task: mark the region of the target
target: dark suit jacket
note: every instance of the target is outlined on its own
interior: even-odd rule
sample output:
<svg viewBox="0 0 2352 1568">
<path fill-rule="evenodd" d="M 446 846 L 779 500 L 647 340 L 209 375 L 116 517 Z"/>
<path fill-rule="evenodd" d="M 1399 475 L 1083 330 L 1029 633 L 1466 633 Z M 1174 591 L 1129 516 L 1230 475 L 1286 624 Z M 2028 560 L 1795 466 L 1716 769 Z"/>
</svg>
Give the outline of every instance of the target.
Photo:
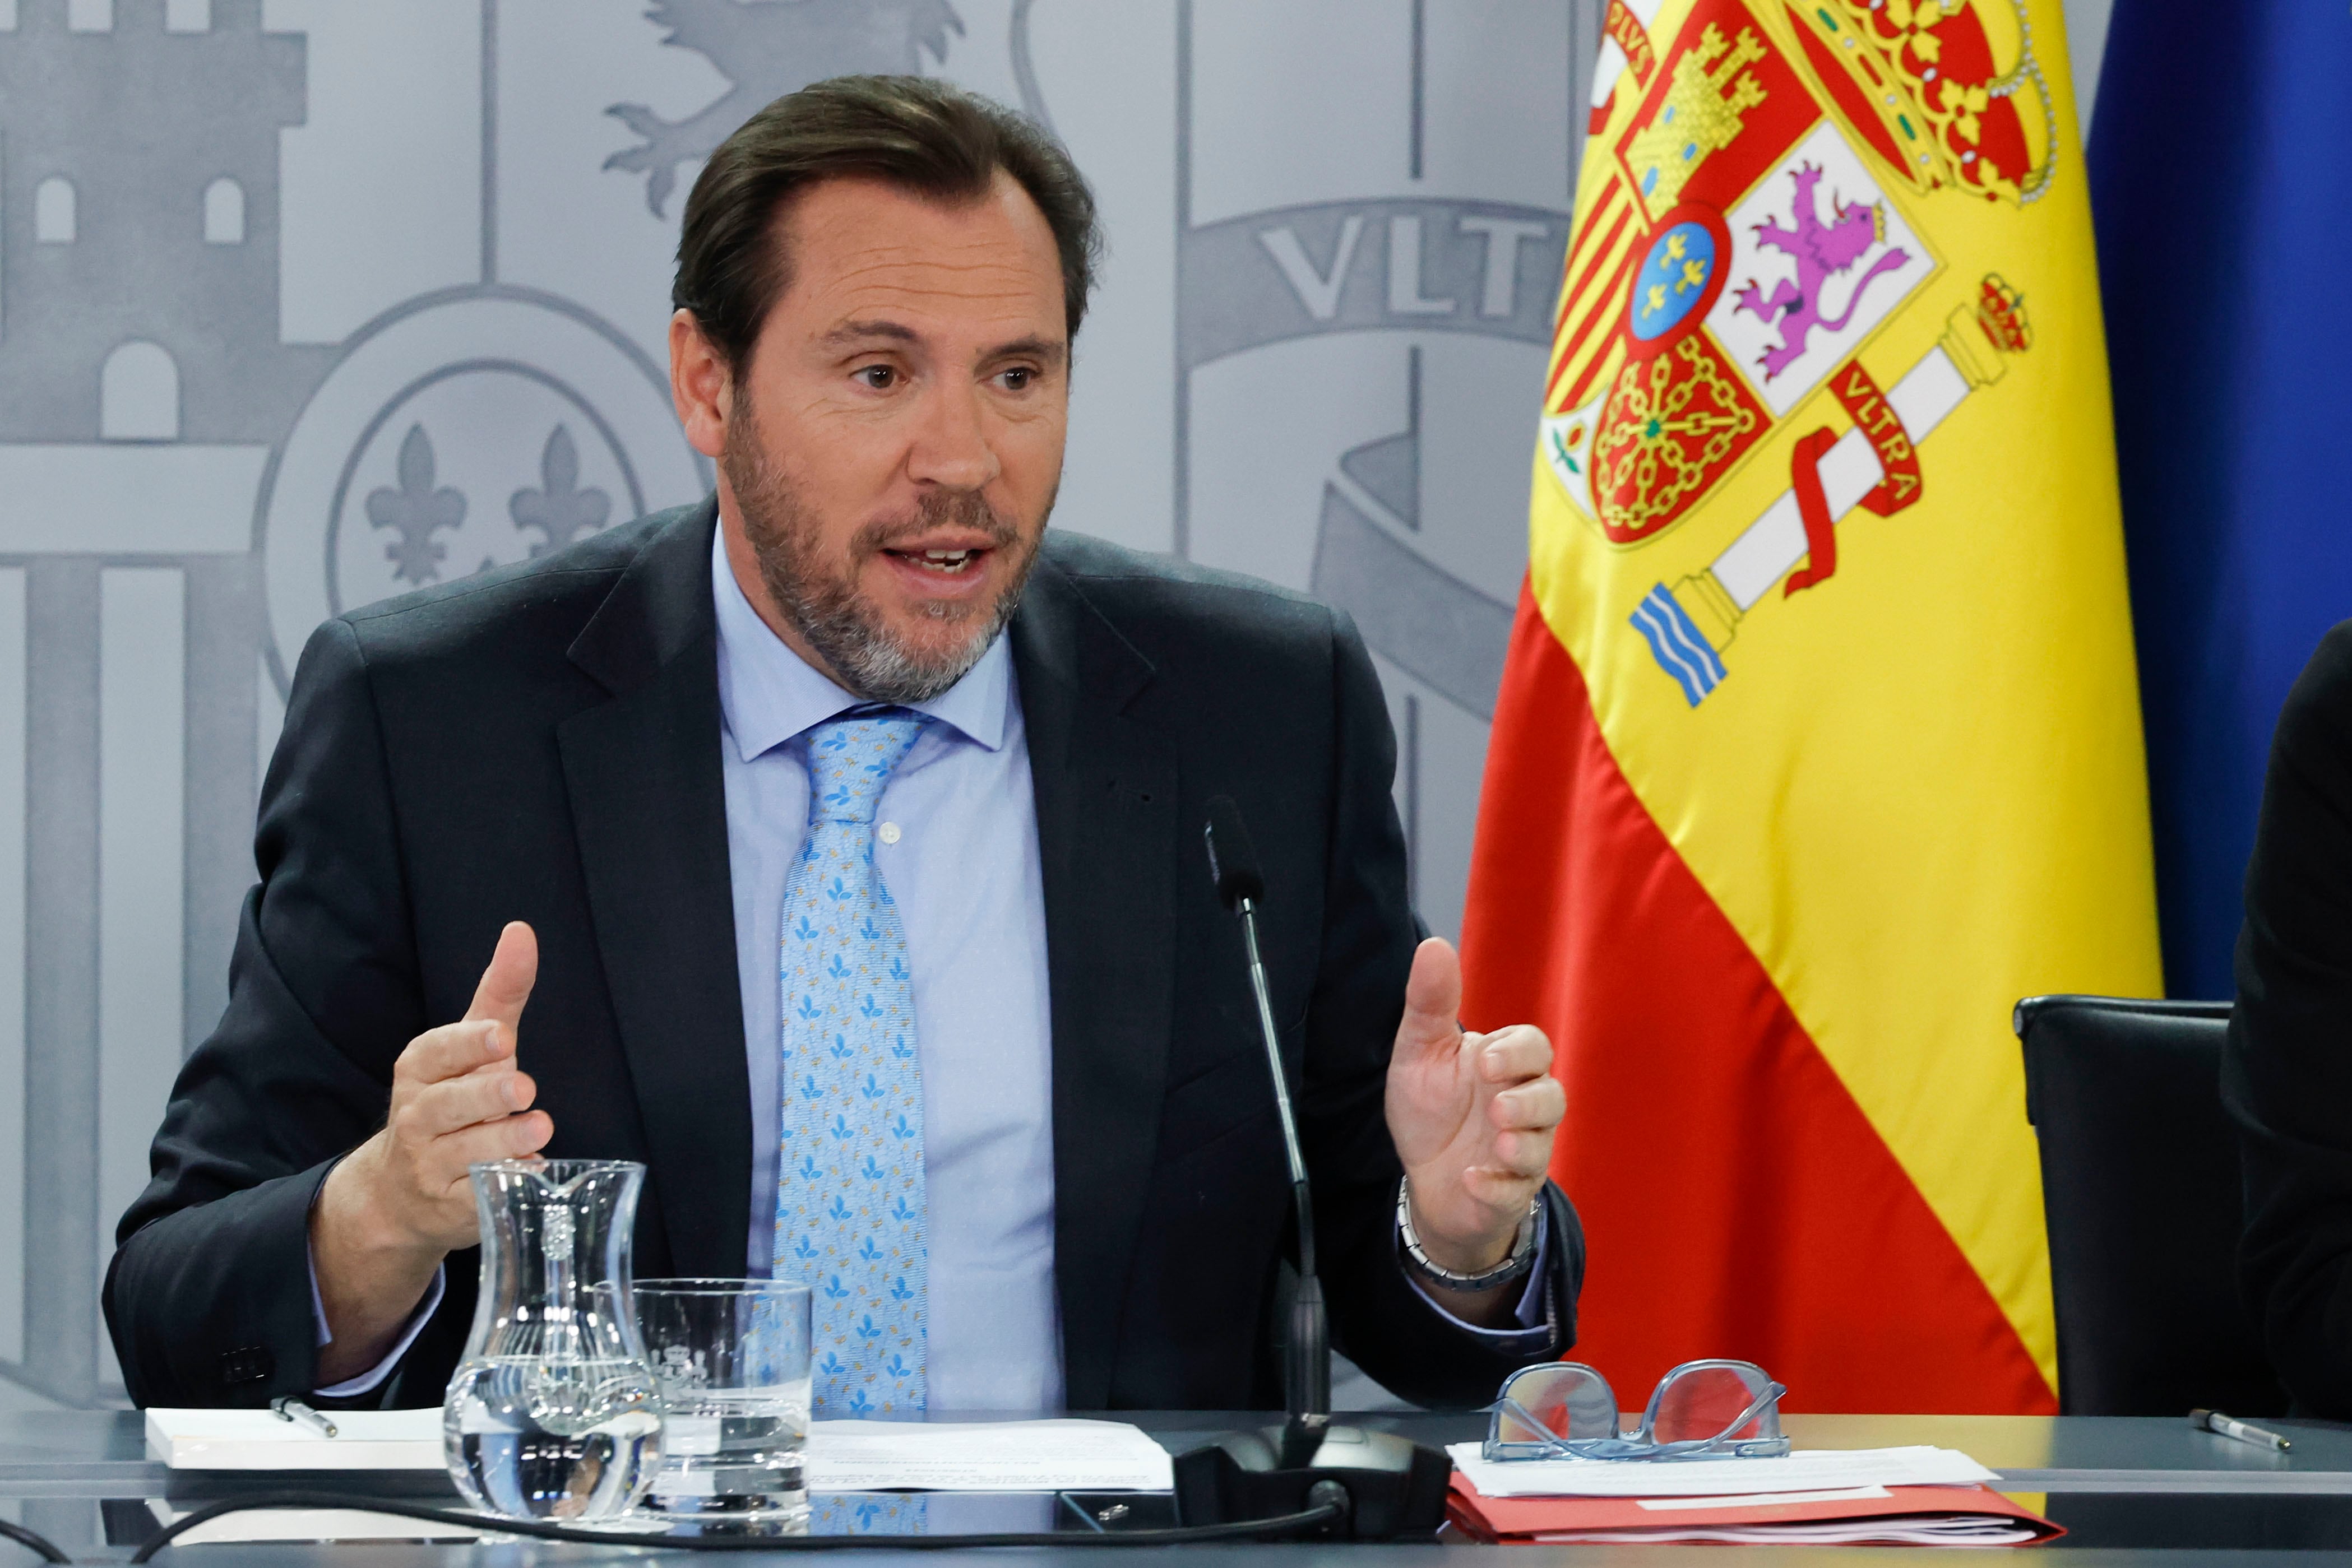
<svg viewBox="0 0 2352 1568">
<path fill-rule="evenodd" d="M 2222 1094 L 2241 1130 L 2246 1227 L 2240 1255 L 2241 1285 L 2259 1323 L 2271 1362 L 2301 1409 L 2336 1418 L 2352 1417 L 2352 622 L 2330 631 L 2289 695 L 2274 735 L 2256 839 L 2244 886 L 2246 913 L 2236 952 L 2237 994 L 2223 1066 Z"/>
<path fill-rule="evenodd" d="M 306 1216 L 331 1163 L 382 1125 L 394 1060 L 415 1033 L 462 1016 L 502 923 L 520 917 L 537 928 L 541 967 L 518 1045 L 555 1125 L 550 1155 L 643 1160 L 635 1256 L 641 1276 L 740 1274 L 749 1215 L 751 1117 L 730 888 L 709 566 L 715 508 L 709 503 L 615 529 L 542 560 L 390 601 L 325 622 L 304 651 L 259 815 L 259 883 L 244 907 L 225 1018 L 182 1071 L 151 1156 L 154 1181 L 122 1219 L 105 1304 L 130 1392 L 142 1405 L 257 1405 L 315 1382 Z M 1423 1402 L 1483 1403 L 1514 1363 L 1435 1316 L 1399 1268 L 1391 1218 L 1399 1166 L 1382 1118 L 1383 1076 L 1415 936 L 1391 788 L 1394 743 L 1370 659 L 1346 618 L 1298 596 L 1053 531 L 1010 631 L 1034 778 L 1048 939 L 1057 1279 L 1070 1407 L 1244 1407 L 1279 1405 L 1273 1312 L 1288 1230 L 1286 1175 L 1235 923 L 1215 901 L 1201 834 L 1208 798 L 1234 796 L 1265 862 L 1263 941 L 1316 1186 L 1318 1246 L 1339 1344 L 1389 1386 Z M 447 1297 L 400 1368 L 390 1403 L 437 1404 L 470 1324 L 478 1265 L 471 1250 L 450 1258 Z M 1572 1210 L 1551 1191 L 1552 1295 L 1569 1343 L 1583 1248 Z"/>
</svg>

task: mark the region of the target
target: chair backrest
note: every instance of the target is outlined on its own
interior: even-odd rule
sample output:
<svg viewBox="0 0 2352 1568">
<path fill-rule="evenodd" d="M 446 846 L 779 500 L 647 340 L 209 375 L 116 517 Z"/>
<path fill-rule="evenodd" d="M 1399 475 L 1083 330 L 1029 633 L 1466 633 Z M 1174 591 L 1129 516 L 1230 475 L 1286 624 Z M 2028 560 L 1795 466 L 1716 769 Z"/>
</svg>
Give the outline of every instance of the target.
<svg viewBox="0 0 2352 1568">
<path fill-rule="evenodd" d="M 2038 1134 L 2055 1301 L 2062 1412 L 2068 1415 L 2182 1416 L 2199 1406 L 2250 1415 L 2283 1414 L 2288 1406 L 2237 1291 L 2235 1253 L 2242 1219 L 2237 1136 L 2219 1097 L 2219 1071 L 2231 1004 L 2054 995 L 2020 1001 L 2013 1019 L 2024 1052 L 2028 1116 Z"/>
</svg>

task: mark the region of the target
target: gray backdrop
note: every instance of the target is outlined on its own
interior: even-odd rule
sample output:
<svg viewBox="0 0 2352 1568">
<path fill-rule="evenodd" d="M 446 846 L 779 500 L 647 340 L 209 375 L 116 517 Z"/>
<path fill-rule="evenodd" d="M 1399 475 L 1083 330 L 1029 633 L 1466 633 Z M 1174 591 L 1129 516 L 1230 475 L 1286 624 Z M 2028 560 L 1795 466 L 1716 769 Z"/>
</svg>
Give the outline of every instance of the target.
<svg viewBox="0 0 2352 1568">
<path fill-rule="evenodd" d="M 0 1099 L 0 1404 L 121 1402 L 95 1301 L 116 1218 L 145 1180 L 145 1151 L 178 1061 L 219 1015 L 259 772 L 277 737 L 289 664 L 320 618 L 416 585 L 462 576 L 704 493 L 709 473 L 675 428 L 663 366 L 667 287 L 677 212 L 701 157 L 757 106 L 810 79 L 856 69 L 940 73 L 1025 110 L 1065 138 L 1101 194 L 1110 245 L 1100 298 L 1081 340 L 1062 525 L 1309 589 L 1353 611 L 1377 655 L 1402 748 L 1397 799 L 1412 843 L 1416 898 L 1437 931 L 1456 929 L 1488 718 L 1524 555 L 1525 478 L 1601 6 L 1599 0 L 0 0 L 0 1080 L 24 1091 Z M 2105 5 L 2076 6 L 2077 51 L 2095 63 Z"/>
</svg>

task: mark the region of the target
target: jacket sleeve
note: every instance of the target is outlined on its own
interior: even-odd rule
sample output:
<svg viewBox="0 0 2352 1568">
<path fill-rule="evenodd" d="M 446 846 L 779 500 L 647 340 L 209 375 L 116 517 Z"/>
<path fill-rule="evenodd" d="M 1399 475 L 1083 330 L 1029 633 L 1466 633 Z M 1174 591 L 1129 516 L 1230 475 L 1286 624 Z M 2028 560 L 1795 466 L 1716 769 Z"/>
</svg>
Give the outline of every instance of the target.
<svg viewBox="0 0 2352 1568">
<path fill-rule="evenodd" d="M 232 960 L 229 1003 L 218 1025 L 181 1070 L 151 1153 L 151 1183 L 122 1218 L 103 1296 L 108 1321 L 130 1395 L 140 1406 L 257 1406 L 314 1387 L 317 1333 L 309 1282 L 308 1214 L 331 1164 L 383 1124 L 394 1061 L 424 1020 L 383 743 L 356 636 L 338 620 L 314 632 L 299 664 L 280 741 L 265 781 L 256 847 L 260 880 L 245 903 Z"/>
<path fill-rule="evenodd" d="M 1409 1281 L 1397 1240 L 1393 1212 L 1402 1169 L 1384 1119 L 1385 1082 L 1418 930 L 1406 894 L 1405 845 L 1391 793 L 1396 758 L 1394 739 L 1376 673 L 1350 619 L 1334 611 L 1332 647 L 1335 714 L 1331 815 L 1321 959 L 1309 1010 L 1299 1120 L 1314 1185 L 1318 1258 L 1338 1346 L 1381 1385 L 1419 1405 L 1458 1406 L 1488 1402 L 1507 1372 L 1541 1358 L 1451 1324 Z M 1547 1184 L 1549 1299 L 1555 1355 L 1573 1343 L 1585 1246 L 1575 1211 L 1558 1188 Z"/>
<path fill-rule="evenodd" d="M 2301 1408 L 2335 1418 L 2352 1416 L 2352 622 L 2328 633 L 2289 695 L 2275 732 L 2245 890 L 2245 917 L 2235 953 L 2236 997 L 2221 1078 L 2224 1100 L 2240 1128 L 2246 1207 L 2239 1279 L 2273 1366 Z"/>
</svg>

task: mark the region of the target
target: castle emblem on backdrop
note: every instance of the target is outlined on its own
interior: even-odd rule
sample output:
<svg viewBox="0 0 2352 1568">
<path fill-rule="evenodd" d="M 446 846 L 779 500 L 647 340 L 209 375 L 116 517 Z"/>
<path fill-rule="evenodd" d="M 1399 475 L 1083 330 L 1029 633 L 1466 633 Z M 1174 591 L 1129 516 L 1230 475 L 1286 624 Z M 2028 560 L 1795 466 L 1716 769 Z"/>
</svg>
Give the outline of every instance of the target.
<svg viewBox="0 0 2352 1568">
<path fill-rule="evenodd" d="M 918 74 L 923 69 L 925 53 L 944 63 L 950 33 L 962 36 L 964 24 L 947 0 L 655 0 L 646 18 L 667 31 L 664 43 L 702 54 L 730 83 L 727 92 L 683 120 L 665 120 L 641 104 L 618 104 L 607 110 L 644 141 L 611 155 L 604 166 L 646 174 L 647 204 L 657 216 L 664 214 L 681 164 L 700 162 L 758 109 L 812 82 L 840 75 L 868 73 Z"/>
<path fill-rule="evenodd" d="M 1589 172 L 1570 253 L 1542 421 L 1542 455 L 1561 492 L 1612 547 L 1638 548 L 1669 532 L 1768 447 L 1788 465 L 1803 537 L 1769 576 L 1793 594 L 1835 574 L 1834 517 L 1853 505 L 1893 510 L 1916 502 L 1926 482 L 1915 447 L 1931 412 L 1901 382 L 1912 365 L 1871 366 L 1883 329 L 1920 307 L 1947 327 L 1939 351 L 1963 389 L 1990 382 L 2028 340 L 2021 298 L 2000 277 L 1944 279 L 1945 260 L 1924 233 L 1941 204 L 1969 199 L 2020 207 L 2037 200 L 2054 175 L 2055 110 L 2035 58 L 2022 0 L 1828 0 L 1801 6 L 1766 0 L 1698 0 L 1669 28 L 1649 25 L 1665 6 L 1612 0 L 1608 27 L 1618 74 L 1592 120 L 1609 158 Z M 1761 589 L 1729 567 L 1654 591 L 1633 622 L 1695 705 L 1723 678 L 1722 650 Z M 1830 460 L 1842 411 L 1863 463 Z M 1832 470 L 1872 469 L 1847 495 Z M 1725 557 L 1752 570 L 1756 549 Z"/>
</svg>

